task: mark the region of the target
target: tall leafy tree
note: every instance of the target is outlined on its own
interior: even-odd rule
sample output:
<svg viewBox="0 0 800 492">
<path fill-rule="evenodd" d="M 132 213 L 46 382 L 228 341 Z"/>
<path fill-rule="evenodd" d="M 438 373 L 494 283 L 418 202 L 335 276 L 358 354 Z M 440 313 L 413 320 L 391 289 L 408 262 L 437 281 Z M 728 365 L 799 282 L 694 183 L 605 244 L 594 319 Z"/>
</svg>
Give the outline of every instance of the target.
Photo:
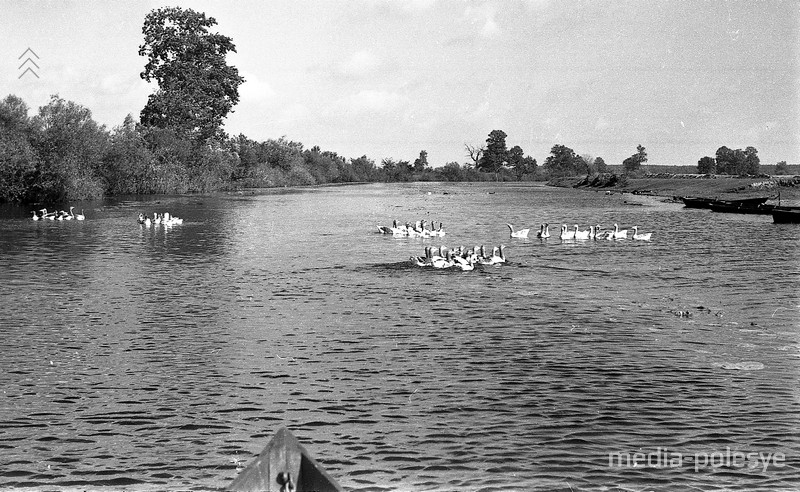
<svg viewBox="0 0 800 492">
<path fill-rule="evenodd" d="M 550 177 L 559 177 L 576 175 L 577 171 L 576 160 L 579 158 L 572 149 L 560 144 L 556 144 L 551 149 L 551 155 L 547 157 L 543 166 Z"/>
<path fill-rule="evenodd" d="M 760 174 L 760 160 L 757 154 L 759 152 L 753 146 L 747 146 L 744 152 L 744 159 L 745 163 L 744 168 L 746 174 L 755 175 Z"/>
<path fill-rule="evenodd" d="M 492 130 L 486 141 L 486 149 L 477 165 L 478 169 L 488 172 L 498 172 L 504 165 L 508 164 L 508 150 L 506 144 L 506 140 L 507 134 L 501 130 Z"/>
<path fill-rule="evenodd" d="M 596 172 L 600 173 L 604 173 L 608 171 L 607 165 L 602 157 L 596 157 L 594 160 L 593 165 Z"/>
<path fill-rule="evenodd" d="M 715 173 L 716 169 L 716 162 L 714 158 L 707 156 L 705 156 L 698 161 L 698 173 L 705 174 L 711 174 Z"/>
<path fill-rule="evenodd" d="M 716 167 L 718 173 L 725 174 L 731 174 L 735 173 L 735 156 L 734 151 L 723 145 L 722 147 L 718 148 L 715 154 L 716 158 Z"/>
<path fill-rule="evenodd" d="M 9 95 L 0 102 L 0 201 L 21 201 L 25 199 L 36 168 L 36 159 L 30 141 L 31 126 L 28 114 L 28 107 L 24 101 L 17 96 Z"/>
<path fill-rule="evenodd" d="M 637 145 L 637 153 L 627 158 L 623 162 L 623 167 L 626 173 L 631 173 L 636 171 L 640 168 L 642 164 L 648 160 L 646 150 L 642 145 Z"/>
<path fill-rule="evenodd" d="M 158 90 L 150 96 L 140 115 L 141 123 L 162 128 L 173 128 L 180 135 L 199 142 L 212 138 L 224 138 L 222 126 L 225 117 L 239 101 L 238 88 L 244 81 L 235 67 L 226 63 L 226 53 L 237 51 L 231 38 L 208 30 L 218 23 L 214 18 L 190 9 L 171 7 L 153 10 L 145 18 L 143 28 L 144 42 L 139 48 L 139 55 L 147 57 L 147 63 L 140 77 L 147 81 L 155 81 L 158 85 Z"/>
<path fill-rule="evenodd" d="M 33 188 L 37 199 L 42 200 L 75 200 L 100 198 L 104 192 L 104 186 L 98 175 L 108 143 L 108 135 L 105 129 L 94 121 L 90 110 L 71 101 L 67 101 L 54 94 L 47 105 L 40 107 L 37 115 L 31 120 L 35 130 L 33 145 L 39 163 Z"/>
<path fill-rule="evenodd" d="M 427 151 L 421 149 L 420 153 L 419 158 L 416 159 L 413 164 L 414 171 L 419 172 L 423 172 L 428 168 L 429 164 L 427 160 Z"/>
</svg>

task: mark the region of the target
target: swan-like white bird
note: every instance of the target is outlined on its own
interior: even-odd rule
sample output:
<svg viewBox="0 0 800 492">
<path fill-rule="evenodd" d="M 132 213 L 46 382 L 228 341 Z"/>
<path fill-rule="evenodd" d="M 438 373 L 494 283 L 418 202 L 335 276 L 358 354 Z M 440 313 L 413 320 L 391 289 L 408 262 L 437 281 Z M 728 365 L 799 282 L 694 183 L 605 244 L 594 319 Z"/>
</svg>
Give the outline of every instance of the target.
<svg viewBox="0 0 800 492">
<path fill-rule="evenodd" d="M 76 220 L 85 220 L 84 209 L 82 209 L 81 214 L 74 214 L 72 210 L 76 207 L 71 206 L 70 209 L 70 216 Z"/>
<path fill-rule="evenodd" d="M 38 216 L 36 212 L 37 211 L 32 211 L 33 215 L 32 220 L 36 221 L 40 220 L 39 214 Z"/>
<path fill-rule="evenodd" d="M 549 231 L 549 223 L 545 223 L 544 225 L 544 229 L 543 233 L 541 237 L 544 239 L 551 237 L 551 235 Z"/>
<path fill-rule="evenodd" d="M 590 239 L 591 231 L 591 229 L 583 231 L 579 230 L 579 226 L 576 224 L 574 227 L 574 238 L 577 240 L 586 240 Z"/>
<path fill-rule="evenodd" d="M 560 239 L 565 240 L 571 240 L 575 239 L 575 231 L 569 231 L 567 225 L 563 224 L 561 228 Z"/>
<path fill-rule="evenodd" d="M 638 233 L 638 226 L 633 226 L 633 236 L 632 236 L 634 240 L 649 241 L 651 240 L 651 237 L 652 233 Z"/>
<path fill-rule="evenodd" d="M 614 223 L 613 239 L 627 239 L 628 231 L 627 229 L 620 230 L 618 224 Z"/>
<path fill-rule="evenodd" d="M 529 233 L 530 229 L 523 229 L 516 231 L 514 231 L 512 224 L 508 223 L 506 223 L 510 231 L 510 237 L 513 238 L 527 238 Z"/>
</svg>

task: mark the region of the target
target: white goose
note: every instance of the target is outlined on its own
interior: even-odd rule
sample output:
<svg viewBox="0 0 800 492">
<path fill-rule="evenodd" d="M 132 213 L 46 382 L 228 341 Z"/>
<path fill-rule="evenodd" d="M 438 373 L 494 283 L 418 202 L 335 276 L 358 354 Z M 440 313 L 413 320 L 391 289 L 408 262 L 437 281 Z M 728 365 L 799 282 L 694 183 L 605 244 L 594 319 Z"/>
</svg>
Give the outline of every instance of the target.
<svg viewBox="0 0 800 492">
<path fill-rule="evenodd" d="M 571 240 L 575 239 L 575 232 L 573 231 L 568 231 L 568 228 L 566 224 L 562 224 L 561 230 L 560 239 L 565 240 Z"/>
<path fill-rule="evenodd" d="M 504 252 L 504 245 L 501 244 L 500 246 L 493 251 L 493 255 L 491 259 L 493 262 L 493 264 L 505 263 L 506 261 L 505 255 Z"/>
<path fill-rule="evenodd" d="M 72 210 L 76 207 L 71 206 L 70 209 L 70 215 L 76 220 L 85 220 L 84 210 L 82 208 L 81 214 L 74 214 Z"/>
<path fill-rule="evenodd" d="M 448 251 L 446 257 L 439 256 L 432 259 L 431 265 L 433 268 L 442 269 L 452 267 L 454 263 L 452 251 Z"/>
<path fill-rule="evenodd" d="M 634 226 L 633 229 L 633 236 L 632 236 L 634 240 L 649 241 L 650 241 L 652 233 L 638 233 L 638 226 Z"/>
<path fill-rule="evenodd" d="M 549 231 L 549 223 L 545 223 L 543 226 L 543 232 L 541 236 L 541 238 L 545 239 L 551 237 L 551 235 Z"/>
<path fill-rule="evenodd" d="M 591 229 L 582 231 L 579 230 L 579 226 L 576 224 L 574 227 L 574 238 L 577 240 L 586 240 L 590 239 L 591 231 Z"/>
<path fill-rule="evenodd" d="M 423 267 L 426 266 L 431 266 L 431 247 L 425 247 L 425 256 L 421 257 L 417 256 L 412 256 L 410 259 L 411 263 L 417 266 Z"/>
<path fill-rule="evenodd" d="M 590 226 L 590 239 L 594 240 L 598 239 L 598 236 L 600 236 L 600 227 L 602 227 L 598 224 L 594 226 Z"/>
<path fill-rule="evenodd" d="M 620 230 L 618 224 L 614 223 L 613 239 L 627 239 L 628 231 L 627 229 Z"/>
<path fill-rule="evenodd" d="M 36 212 L 37 211 L 32 211 L 33 215 L 32 220 L 36 221 L 40 220 L 39 214 L 38 216 Z"/>
<path fill-rule="evenodd" d="M 510 230 L 510 237 L 513 238 L 527 238 L 529 233 L 530 229 L 523 229 L 516 231 L 514 231 L 514 229 L 512 225 L 508 223 L 506 223 L 506 224 Z"/>
</svg>

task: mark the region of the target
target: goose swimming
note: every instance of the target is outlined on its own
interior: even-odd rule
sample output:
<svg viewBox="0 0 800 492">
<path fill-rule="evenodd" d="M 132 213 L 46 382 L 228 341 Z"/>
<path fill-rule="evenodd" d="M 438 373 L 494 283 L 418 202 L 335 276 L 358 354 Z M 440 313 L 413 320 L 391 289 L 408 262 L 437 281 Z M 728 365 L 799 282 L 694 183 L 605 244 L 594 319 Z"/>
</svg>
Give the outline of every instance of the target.
<svg viewBox="0 0 800 492">
<path fill-rule="evenodd" d="M 586 240 L 590 239 L 591 231 L 591 229 L 582 231 L 579 230 L 579 226 L 576 224 L 574 227 L 574 238 L 577 240 Z"/>
<path fill-rule="evenodd" d="M 614 223 L 613 239 L 627 239 L 628 231 L 627 229 L 621 230 L 619 228 L 618 224 Z"/>
<path fill-rule="evenodd" d="M 633 236 L 632 236 L 634 240 L 649 241 L 650 241 L 652 233 L 638 233 L 638 226 L 633 226 Z"/>
<path fill-rule="evenodd" d="M 569 231 L 567 225 L 563 224 L 561 228 L 560 239 L 563 240 L 571 240 L 575 239 L 575 231 Z"/>
<path fill-rule="evenodd" d="M 506 223 L 510 231 L 510 237 L 513 238 L 527 238 L 529 233 L 530 229 L 523 229 L 516 231 L 514 231 L 514 229 L 512 225 L 508 223 Z"/>
</svg>

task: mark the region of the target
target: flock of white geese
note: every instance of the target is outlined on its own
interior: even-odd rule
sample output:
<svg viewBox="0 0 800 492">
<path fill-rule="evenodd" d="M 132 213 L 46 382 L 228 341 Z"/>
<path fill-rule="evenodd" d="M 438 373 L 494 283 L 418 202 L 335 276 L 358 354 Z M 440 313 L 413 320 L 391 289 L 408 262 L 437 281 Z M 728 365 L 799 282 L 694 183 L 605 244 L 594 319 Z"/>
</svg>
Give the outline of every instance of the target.
<svg viewBox="0 0 800 492">
<path fill-rule="evenodd" d="M 613 230 L 607 230 L 603 231 L 600 225 L 591 226 L 587 229 L 581 230 L 579 225 L 575 224 L 573 228 L 569 228 L 566 224 L 562 224 L 560 233 L 557 237 L 562 240 L 597 240 L 601 239 L 614 240 L 624 240 L 628 238 L 629 230 L 625 229 L 620 230 L 619 226 L 615 222 Z M 514 230 L 513 225 L 507 223 L 510 233 L 510 238 L 527 238 L 531 229 L 526 229 Z M 653 233 L 639 233 L 638 226 L 632 226 L 633 232 L 631 236 L 633 240 L 644 241 L 650 241 Z M 550 227 L 549 223 L 541 224 L 539 231 L 535 235 L 541 239 L 551 238 Z"/>
<path fill-rule="evenodd" d="M 443 223 L 439 222 L 438 229 L 435 227 L 435 222 L 431 221 L 430 228 L 426 227 L 427 221 L 423 220 L 417 221 L 413 224 L 407 222 L 403 225 L 398 225 L 397 220 L 393 220 L 392 226 L 377 226 L 379 231 L 383 234 L 390 234 L 396 237 L 444 237 L 446 233 L 443 228 Z"/>
<path fill-rule="evenodd" d="M 137 219 L 138 223 L 145 226 L 151 226 L 162 225 L 166 226 L 179 225 L 183 223 L 183 219 L 173 216 L 168 211 L 163 213 L 153 213 L 153 217 L 152 219 L 140 212 Z"/>
<path fill-rule="evenodd" d="M 431 246 L 425 247 L 425 256 L 412 256 L 410 260 L 412 264 L 421 267 L 429 267 L 437 269 L 457 268 L 463 271 L 467 271 L 474 270 L 476 265 L 498 265 L 506 262 L 504 251 L 504 244 L 494 248 L 490 256 L 486 254 L 486 250 L 484 246 L 476 246 L 470 249 L 459 248 L 450 250 L 444 246 L 437 248 Z"/>
<path fill-rule="evenodd" d="M 48 212 L 46 208 L 39 210 L 40 214 L 36 211 L 32 211 L 33 216 L 32 220 L 36 221 L 41 220 L 57 220 L 61 221 L 66 220 L 77 220 L 79 221 L 86 220 L 83 209 L 80 214 L 74 214 L 74 206 L 71 206 L 68 212 L 63 210 L 55 212 Z"/>
<path fill-rule="evenodd" d="M 413 256 L 409 259 L 412 265 L 437 269 L 455 268 L 465 271 L 474 270 L 476 265 L 496 265 L 507 263 L 503 244 L 493 248 L 489 255 L 484 245 L 468 249 L 461 247 L 452 250 L 444 246 L 435 247 L 431 246 L 425 247 L 424 256 Z M 600 223 L 583 230 L 576 224 L 572 229 L 564 223 L 556 237 L 563 241 L 598 240 L 624 240 L 629 238 L 629 229 L 622 229 L 615 223 L 613 229 L 603 230 Z M 377 225 L 379 233 L 399 237 L 442 237 L 446 234 L 441 221 L 436 229 L 435 223 L 422 220 L 413 223 L 409 222 L 399 225 L 395 219 L 391 226 Z M 530 229 L 515 230 L 512 224 L 506 223 L 511 238 L 526 239 L 530 233 Z M 650 241 L 653 233 L 640 233 L 637 226 L 633 226 L 632 240 Z M 542 223 L 536 236 L 541 239 L 551 238 L 549 223 Z"/>
</svg>

